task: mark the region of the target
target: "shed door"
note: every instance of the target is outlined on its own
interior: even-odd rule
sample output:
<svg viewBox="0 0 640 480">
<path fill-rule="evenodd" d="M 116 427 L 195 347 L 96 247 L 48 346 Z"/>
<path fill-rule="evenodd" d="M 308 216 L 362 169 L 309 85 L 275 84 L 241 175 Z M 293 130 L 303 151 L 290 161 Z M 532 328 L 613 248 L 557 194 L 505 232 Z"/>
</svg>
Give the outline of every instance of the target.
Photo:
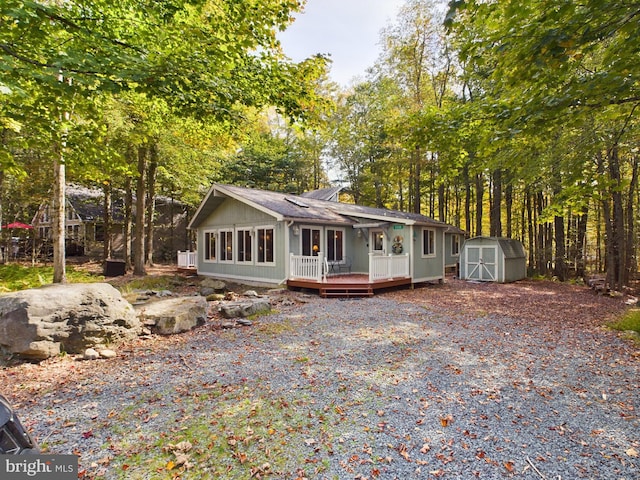
<svg viewBox="0 0 640 480">
<path fill-rule="evenodd" d="M 467 274 L 466 278 L 470 280 L 489 281 L 496 281 L 496 271 L 497 247 L 493 246 L 467 246 L 466 269 Z"/>
</svg>

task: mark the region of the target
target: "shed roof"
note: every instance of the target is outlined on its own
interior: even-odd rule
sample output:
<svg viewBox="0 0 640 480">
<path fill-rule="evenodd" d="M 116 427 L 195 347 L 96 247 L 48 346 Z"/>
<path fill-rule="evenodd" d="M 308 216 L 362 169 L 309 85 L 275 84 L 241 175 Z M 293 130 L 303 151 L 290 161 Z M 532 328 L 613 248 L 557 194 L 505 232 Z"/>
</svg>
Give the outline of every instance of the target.
<svg viewBox="0 0 640 480">
<path fill-rule="evenodd" d="M 332 224 L 355 225 L 362 219 L 399 223 L 423 225 L 446 228 L 446 224 L 423 215 L 417 214 L 316 199 L 311 196 L 302 196 L 214 183 L 199 207 L 190 223 L 188 228 L 197 228 L 226 198 L 233 198 L 244 203 L 248 204 L 280 221 L 285 220 L 302 221 Z"/>
</svg>

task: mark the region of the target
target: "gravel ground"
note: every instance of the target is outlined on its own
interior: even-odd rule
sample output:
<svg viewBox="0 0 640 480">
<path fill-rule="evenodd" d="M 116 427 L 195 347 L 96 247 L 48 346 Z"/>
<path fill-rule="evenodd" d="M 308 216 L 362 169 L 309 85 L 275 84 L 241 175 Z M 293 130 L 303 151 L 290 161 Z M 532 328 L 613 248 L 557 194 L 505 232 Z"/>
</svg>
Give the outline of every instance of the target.
<svg viewBox="0 0 640 480">
<path fill-rule="evenodd" d="M 54 453 L 77 453 L 83 478 L 267 478 L 372 479 L 449 478 L 640 479 L 640 390 L 638 384 L 640 361 L 637 346 L 617 333 L 602 328 L 606 311 L 620 311 L 620 306 L 583 290 L 571 301 L 589 314 L 571 321 L 557 318 L 558 305 L 546 312 L 536 301 L 552 303 L 557 287 L 530 284 L 481 286 L 450 284 L 378 295 L 372 298 L 340 300 L 295 294 L 295 304 L 256 320 L 253 326 L 229 330 L 219 329 L 219 318 L 188 334 L 142 341 L 119 350 L 119 358 L 92 362 L 56 359 L 41 364 L 6 367 L 0 373 L 3 391 L 14 403 L 20 417 L 39 443 Z M 165 438 L 170 445 L 156 455 L 174 459 L 176 466 L 148 470 L 129 467 L 126 459 L 150 456 L 158 437 Z M 181 464 L 178 440 L 201 438 L 199 457 L 183 448 L 191 463 Z M 505 294 L 503 307 L 464 304 L 469 295 L 499 296 Z M 193 466 L 207 449 L 220 451 L 225 465 Z M 197 425 L 208 425 L 209 430 L 186 437 Z M 231 431 L 233 421 L 243 432 Z M 536 315 L 527 310 L 533 304 Z"/>
</svg>

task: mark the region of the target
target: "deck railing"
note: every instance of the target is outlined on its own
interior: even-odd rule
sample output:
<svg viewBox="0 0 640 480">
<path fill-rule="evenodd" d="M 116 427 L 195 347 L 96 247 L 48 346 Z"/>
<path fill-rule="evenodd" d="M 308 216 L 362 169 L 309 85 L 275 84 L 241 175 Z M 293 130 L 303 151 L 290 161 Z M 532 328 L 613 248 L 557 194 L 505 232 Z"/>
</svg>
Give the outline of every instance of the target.
<svg viewBox="0 0 640 480">
<path fill-rule="evenodd" d="M 319 252 L 317 256 L 290 255 L 290 278 L 295 279 L 303 279 L 321 282 L 325 274 L 324 265 L 325 263 L 323 254 Z"/>
<path fill-rule="evenodd" d="M 177 263 L 179 268 L 196 268 L 197 251 L 177 251 Z"/>
<path fill-rule="evenodd" d="M 369 259 L 369 281 L 372 282 L 380 280 L 409 277 L 410 273 L 409 268 L 409 254 L 397 255 L 391 255 L 381 256 L 383 255 L 370 254 Z"/>
</svg>

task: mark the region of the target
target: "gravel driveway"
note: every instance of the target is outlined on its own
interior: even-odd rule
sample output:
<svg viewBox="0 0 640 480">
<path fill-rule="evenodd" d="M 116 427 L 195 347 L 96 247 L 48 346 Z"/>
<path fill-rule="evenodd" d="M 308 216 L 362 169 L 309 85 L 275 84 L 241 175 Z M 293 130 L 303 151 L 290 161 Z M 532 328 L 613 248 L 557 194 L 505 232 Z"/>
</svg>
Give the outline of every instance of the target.
<svg viewBox="0 0 640 480">
<path fill-rule="evenodd" d="M 255 321 L 254 326 L 222 331 L 217 319 L 188 334 L 140 342 L 119 351 L 118 359 L 90 362 L 56 359 L 41 365 L 24 365 L 3 369 L 1 377 L 6 395 L 15 402 L 21 420 L 50 452 L 79 454 L 83 478 L 263 478 L 374 479 L 447 478 L 640 479 L 640 390 L 638 385 L 640 362 L 637 347 L 617 333 L 600 327 L 604 319 L 562 321 L 540 307 L 537 320 L 516 314 L 520 306 L 511 304 L 511 317 L 491 310 L 438 307 L 434 300 L 448 286 L 425 288 L 362 299 L 337 300 L 298 295 L 296 303 Z M 582 310 L 597 318 L 602 301 L 588 291 L 578 297 Z M 524 287 L 494 286 L 492 292 Z M 553 293 L 542 288 L 541 300 Z M 524 311 L 529 296 L 520 299 Z"/>
</svg>

